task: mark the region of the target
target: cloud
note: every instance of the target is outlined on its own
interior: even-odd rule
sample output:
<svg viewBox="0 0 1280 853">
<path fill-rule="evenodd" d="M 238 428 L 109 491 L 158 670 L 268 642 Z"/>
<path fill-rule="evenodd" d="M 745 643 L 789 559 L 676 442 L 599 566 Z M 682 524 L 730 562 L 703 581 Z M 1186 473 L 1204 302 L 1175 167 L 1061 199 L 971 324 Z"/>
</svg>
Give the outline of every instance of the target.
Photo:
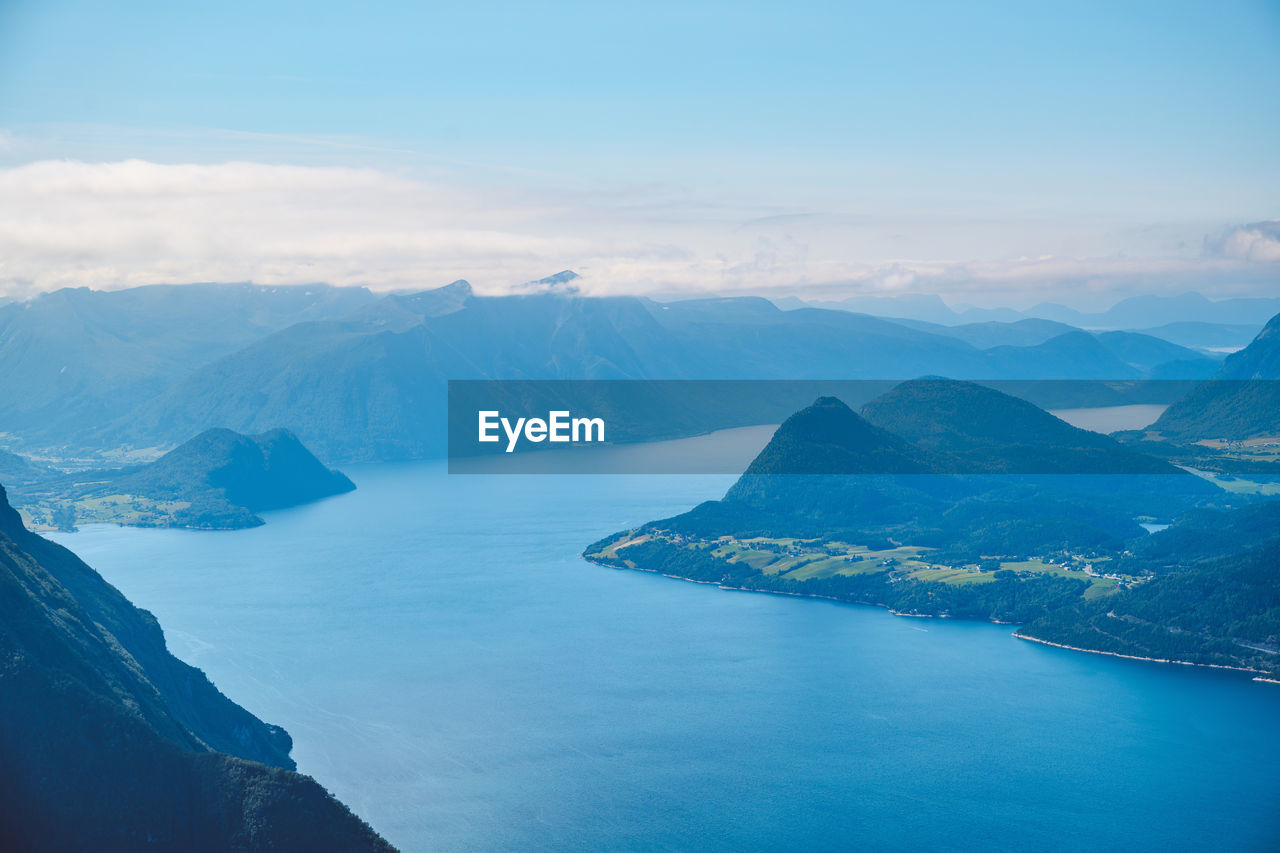
<svg viewBox="0 0 1280 853">
<path fill-rule="evenodd" d="M 257 163 L 171 164 L 131 160 L 115 162 L 40 161 L 0 170 L 0 294 L 20 297 L 64 286 L 115 288 L 160 282 L 251 281 L 267 284 L 326 282 L 383 289 L 432 287 L 465 277 L 481 292 L 506 292 L 516 285 L 570 267 L 584 276 L 576 285 L 587 294 L 759 293 L 833 296 L 860 293 L 940 293 L 951 301 L 1028 302 L 1139 289 L 1160 293 L 1197 287 L 1213 295 L 1267 291 L 1280 267 L 1280 222 L 1254 223 L 1205 242 L 1201 256 L 1178 250 L 1142 254 L 1063 252 L 1090 243 L 1081 231 L 1046 225 L 1036 232 L 1017 222 L 875 215 L 856 211 L 814 213 L 779 206 L 711 204 L 695 195 L 660 187 L 572 189 L 515 177 L 465 184 L 434 174 L 431 180 L 380 170 Z"/>
<path fill-rule="evenodd" d="M 497 205 L 477 206 L 477 200 L 450 189 L 371 170 L 234 163 L 211 165 L 165 165 L 135 160 L 115 163 L 39 162 L 0 171 L 0 289 L 30 291 L 81 285 L 107 288 L 165 281 L 251 280 L 266 283 L 317 281 L 385 287 L 426 286 L 465 274 L 501 278 L 592 251 L 580 238 L 539 235 L 512 225 L 520 220 Z"/>
<path fill-rule="evenodd" d="M 1217 256 L 1245 260 L 1262 263 L 1280 263 L 1280 220 L 1271 220 L 1244 225 L 1233 228 L 1216 238 L 1206 241 L 1206 251 Z"/>
</svg>

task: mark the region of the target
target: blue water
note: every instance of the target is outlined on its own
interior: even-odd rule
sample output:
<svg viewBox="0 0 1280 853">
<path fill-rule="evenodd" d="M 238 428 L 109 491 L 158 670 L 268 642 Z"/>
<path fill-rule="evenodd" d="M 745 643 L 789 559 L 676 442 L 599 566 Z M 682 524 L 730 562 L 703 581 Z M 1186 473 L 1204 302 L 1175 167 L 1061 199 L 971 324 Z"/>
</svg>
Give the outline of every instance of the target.
<svg viewBox="0 0 1280 853">
<path fill-rule="evenodd" d="M 265 527 L 233 533 L 94 527 L 54 538 L 75 550 L 138 604 L 157 614 L 177 655 L 202 668 L 234 700 L 293 733 L 297 763 L 405 851 L 446 850 L 921 850 L 1247 850 L 1276 849 L 1280 828 L 1280 689 L 1239 674 L 1135 662 L 1060 650 L 1013 639 L 1007 626 L 899 618 L 879 609 L 739 592 L 588 565 L 577 557 L 583 546 L 615 530 L 677 512 L 724 491 L 730 477 L 447 476 L 437 464 L 351 468 L 359 491 L 311 506 L 269 514 Z"/>
</svg>

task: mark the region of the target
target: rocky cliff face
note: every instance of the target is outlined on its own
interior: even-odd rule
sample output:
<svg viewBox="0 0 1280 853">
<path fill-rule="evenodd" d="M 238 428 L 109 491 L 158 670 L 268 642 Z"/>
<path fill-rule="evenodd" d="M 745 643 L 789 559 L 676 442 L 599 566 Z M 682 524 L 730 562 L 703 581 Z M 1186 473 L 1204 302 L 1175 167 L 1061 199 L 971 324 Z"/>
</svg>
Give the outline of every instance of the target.
<svg viewBox="0 0 1280 853">
<path fill-rule="evenodd" d="M 0 771 L 0 850 L 237 850 L 241 849 L 382 850 L 389 846 L 313 780 L 292 771 L 291 742 L 284 730 L 263 722 L 222 695 L 201 672 L 169 655 L 155 617 L 137 608 L 72 553 L 27 531 L 0 487 Z"/>
</svg>

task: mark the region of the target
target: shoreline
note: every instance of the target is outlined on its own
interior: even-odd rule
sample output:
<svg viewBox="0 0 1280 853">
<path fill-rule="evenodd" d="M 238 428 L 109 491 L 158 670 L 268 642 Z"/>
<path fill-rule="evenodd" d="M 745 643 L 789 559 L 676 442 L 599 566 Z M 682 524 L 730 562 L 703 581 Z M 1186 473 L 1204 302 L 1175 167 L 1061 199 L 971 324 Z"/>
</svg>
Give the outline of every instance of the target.
<svg viewBox="0 0 1280 853">
<path fill-rule="evenodd" d="M 1237 671 L 1249 673 L 1265 673 L 1265 671 L 1252 668 L 1219 664 L 1201 663 L 1171 659 L 1161 659 L 1079 647 L 1052 642 L 1015 631 L 1012 635 L 1016 638 L 1058 648 L 1080 652 L 1103 655 L 1132 660 L 1156 663 L 1220 669 Z M 1255 676 L 1254 680 L 1262 681 L 1270 680 Z"/>
<path fill-rule="evenodd" d="M 775 590 L 730 586 L 714 581 L 705 581 L 662 572 L 637 566 L 621 565 L 590 557 L 584 554 L 580 557 L 591 564 L 622 571 L 637 571 L 702 585 L 713 585 L 722 590 L 767 594 L 828 601 L 844 605 L 874 607 L 882 609 L 895 616 L 914 618 L 947 620 L 955 618 L 945 614 L 925 614 L 899 612 L 882 603 L 847 601 L 830 596 Z M 1016 630 L 1010 635 L 1018 639 L 1072 651 L 1137 661 L 1226 670 L 1256 674 L 1251 681 L 1280 684 L 1280 678 L 1266 678 L 1266 671 L 1247 667 L 1213 664 L 1170 659 L 1162 659 L 1073 646 L 1041 639 Z M 997 625 L 1013 625 L 1017 624 L 993 619 L 965 620 Z"/>
<path fill-rule="evenodd" d="M 721 590 L 774 595 L 826 601 L 849 606 L 862 606 L 883 609 L 896 616 L 911 618 L 932 619 L 954 619 L 950 615 L 944 614 L 911 613 L 893 610 L 888 604 L 872 602 L 850 601 L 832 596 L 757 588 L 729 586 L 716 581 L 705 581 L 662 572 L 637 566 L 619 565 L 590 557 L 585 555 L 580 555 L 583 560 L 591 564 L 622 571 L 635 571 L 658 575 L 663 577 L 701 585 L 712 585 Z M 989 624 L 1006 625 L 1017 624 L 995 620 L 965 620 L 984 622 Z"/>
</svg>

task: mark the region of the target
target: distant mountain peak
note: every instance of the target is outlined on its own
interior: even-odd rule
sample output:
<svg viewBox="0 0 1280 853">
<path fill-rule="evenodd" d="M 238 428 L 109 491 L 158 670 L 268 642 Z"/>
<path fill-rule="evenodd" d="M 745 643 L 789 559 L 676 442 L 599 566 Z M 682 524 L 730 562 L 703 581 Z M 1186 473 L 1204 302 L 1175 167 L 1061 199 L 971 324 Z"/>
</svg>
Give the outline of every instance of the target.
<svg viewBox="0 0 1280 853">
<path fill-rule="evenodd" d="M 458 279 L 436 290 L 442 292 L 446 291 L 464 294 L 468 296 L 473 295 L 472 285 L 465 279 Z"/>
<path fill-rule="evenodd" d="M 551 293 L 574 294 L 579 291 L 579 287 L 573 283 L 582 277 L 572 270 L 563 270 L 555 274 L 536 280 L 522 283 L 515 288 L 516 293 Z"/>
</svg>

